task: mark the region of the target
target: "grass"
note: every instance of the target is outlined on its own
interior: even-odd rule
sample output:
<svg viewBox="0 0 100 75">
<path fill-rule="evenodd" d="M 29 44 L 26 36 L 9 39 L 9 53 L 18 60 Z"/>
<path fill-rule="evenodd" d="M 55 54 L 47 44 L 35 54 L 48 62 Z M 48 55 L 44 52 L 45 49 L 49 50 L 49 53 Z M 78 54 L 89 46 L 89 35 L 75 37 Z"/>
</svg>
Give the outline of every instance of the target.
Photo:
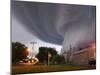
<svg viewBox="0 0 100 75">
<path fill-rule="evenodd" d="M 12 74 L 21 74 L 25 73 L 23 74 L 28 73 L 37 73 L 50 72 L 54 72 L 63 71 L 67 71 L 80 70 L 84 70 L 93 69 L 96 67 L 92 68 L 86 66 L 82 66 L 68 65 L 48 65 L 50 66 L 46 65 L 13 65 L 12 68 Z"/>
</svg>

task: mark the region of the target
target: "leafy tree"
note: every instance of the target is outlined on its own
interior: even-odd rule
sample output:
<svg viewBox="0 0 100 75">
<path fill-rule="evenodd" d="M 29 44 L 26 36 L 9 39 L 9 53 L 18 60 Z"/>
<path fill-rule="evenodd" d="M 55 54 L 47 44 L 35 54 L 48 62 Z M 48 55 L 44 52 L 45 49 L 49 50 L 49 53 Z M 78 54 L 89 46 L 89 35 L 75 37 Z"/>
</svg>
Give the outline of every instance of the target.
<svg viewBox="0 0 100 75">
<path fill-rule="evenodd" d="M 48 60 L 48 53 L 52 54 L 51 55 L 51 59 L 49 60 L 51 60 L 53 56 L 57 54 L 57 51 L 53 48 L 44 47 L 40 47 L 39 50 L 39 52 L 36 56 L 42 64 L 43 63 L 45 62 L 46 64 Z"/>
<path fill-rule="evenodd" d="M 15 63 L 23 59 L 27 58 L 27 56 L 29 52 L 27 51 L 27 47 L 25 45 L 18 42 L 13 43 L 15 42 L 13 42 L 12 45 L 12 63 Z"/>
<path fill-rule="evenodd" d="M 52 59 L 52 63 L 55 64 L 64 64 L 65 62 L 64 57 L 58 54 L 56 54 Z"/>
</svg>

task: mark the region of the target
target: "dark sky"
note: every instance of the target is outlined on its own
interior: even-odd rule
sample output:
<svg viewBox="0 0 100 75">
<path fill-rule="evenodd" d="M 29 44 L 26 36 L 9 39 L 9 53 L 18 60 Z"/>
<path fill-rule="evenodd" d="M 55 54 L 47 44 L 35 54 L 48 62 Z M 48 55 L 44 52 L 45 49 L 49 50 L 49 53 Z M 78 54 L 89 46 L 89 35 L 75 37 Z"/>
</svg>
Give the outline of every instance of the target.
<svg viewBox="0 0 100 75">
<path fill-rule="evenodd" d="M 22 29 L 27 30 L 23 33 L 26 34 L 28 36 L 30 34 L 31 36 L 27 38 L 27 37 L 26 38 L 24 37 L 24 39 L 23 39 L 23 37 L 20 37 L 19 39 L 28 40 L 28 39 L 32 39 L 33 36 L 36 37 L 36 38 L 33 39 L 39 38 L 41 40 L 49 43 L 52 43 L 52 44 L 63 45 L 63 47 L 64 49 L 68 49 L 71 44 L 74 47 L 76 46 L 79 47 L 79 46 L 85 46 L 88 45 L 90 43 L 95 41 L 95 25 L 97 24 L 95 23 L 96 22 L 95 19 L 96 19 L 95 13 L 96 14 L 96 7 L 95 6 L 86 6 L 87 5 L 55 4 L 55 3 L 41 3 L 41 2 L 24 2 L 24 1 L 14 1 L 12 2 L 12 7 L 11 8 L 12 8 L 12 17 L 14 17 L 16 20 L 13 20 L 13 18 L 12 18 L 12 22 L 14 23 L 12 25 L 13 25 L 13 31 L 12 32 L 13 32 L 12 37 L 16 37 L 11 39 L 13 39 L 13 42 L 15 40 L 16 41 L 18 38 L 19 37 L 19 34 L 22 36 L 20 33 L 17 33 L 17 32 L 22 32 Z M 18 30 L 20 29 L 21 31 Z M 20 23 L 19 25 L 18 23 Z M 16 24 L 16 26 L 14 24 Z M 22 27 L 22 29 L 20 29 Z"/>
</svg>

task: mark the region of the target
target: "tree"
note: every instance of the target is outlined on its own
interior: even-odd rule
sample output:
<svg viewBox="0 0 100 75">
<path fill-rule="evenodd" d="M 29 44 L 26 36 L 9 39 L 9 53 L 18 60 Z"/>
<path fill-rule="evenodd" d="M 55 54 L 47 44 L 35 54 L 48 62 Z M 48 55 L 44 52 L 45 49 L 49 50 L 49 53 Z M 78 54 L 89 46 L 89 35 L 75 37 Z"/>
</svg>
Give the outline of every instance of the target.
<svg viewBox="0 0 100 75">
<path fill-rule="evenodd" d="M 27 51 L 27 47 L 25 45 L 18 42 L 13 43 L 15 42 L 13 42 L 12 45 L 12 63 L 15 63 L 23 59 L 27 58 L 27 56 L 29 52 Z"/>
<path fill-rule="evenodd" d="M 52 63 L 57 64 L 64 64 L 65 62 L 64 57 L 58 54 L 56 54 L 52 59 Z"/>
<path fill-rule="evenodd" d="M 39 52 L 36 56 L 42 64 L 43 63 L 45 62 L 46 64 L 48 61 L 48 53 L 52 54 L 51 55 L 51 59 L 49 60 L 51 60 L 53 56 L 57 54 L 57 51 L 53 48 L 44 47 L 40 47 L 39 50 Z"/>
</svg>

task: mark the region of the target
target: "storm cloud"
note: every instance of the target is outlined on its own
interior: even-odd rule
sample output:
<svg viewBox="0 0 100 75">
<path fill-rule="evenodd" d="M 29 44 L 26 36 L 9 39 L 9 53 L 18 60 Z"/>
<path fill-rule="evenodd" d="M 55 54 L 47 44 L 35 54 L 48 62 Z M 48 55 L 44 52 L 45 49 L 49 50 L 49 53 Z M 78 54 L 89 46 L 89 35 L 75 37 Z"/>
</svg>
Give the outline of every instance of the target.
<svg viewBox="0 0 100 75">
<path fill-rule="evenodd" d="M 90 42 L 96 41 L 95 40 L 95 26 L 96 8 L 95 6 L 81 5 L 63 4 L 50 3 L 36 2 L 32 2 L 16 1 L 12 1 L 11 7 L 12 11 L 12 16 L 15 16 L 17 20 L 21 22 L 23 26 L 28 32 L 42 40 L 46 42 L 53 43 L 53 44 L 62 45 L 63 43 L 63 47 L 66 48 L 71 44 L 72 46 L 85 45 Z"/>
</svg>

